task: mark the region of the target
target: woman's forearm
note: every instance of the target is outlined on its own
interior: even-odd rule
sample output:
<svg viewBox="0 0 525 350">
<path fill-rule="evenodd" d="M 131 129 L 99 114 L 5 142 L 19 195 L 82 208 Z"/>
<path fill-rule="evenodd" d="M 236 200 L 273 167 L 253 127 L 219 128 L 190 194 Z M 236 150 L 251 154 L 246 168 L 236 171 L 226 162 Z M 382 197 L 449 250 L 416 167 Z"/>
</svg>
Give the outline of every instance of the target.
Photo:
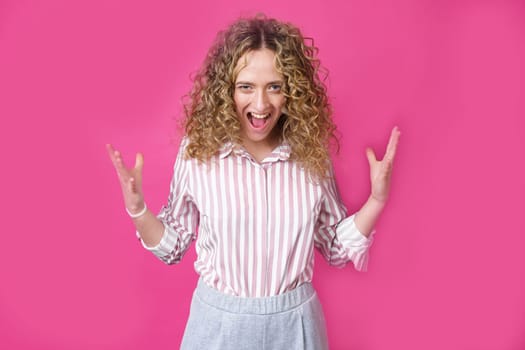
<svg viewBox="0 0 525 350">
<path fill-rule="evenodd" d="M 354 220 L 356 226 L 359 231 L 368 238 L 372 231 L 386 203 L 377 200 L 373 197 L 371 195 L 362 207 L 356 214 Z"/>
<path fill-rule="evenodd" d="M 159 244 L 163 235 L 164 231 L 164 226 L 162 222 L 148 209 L 145 214 L 137 218 L 133 219 L 136 228 L 141 238 L 145 245 L 149 247 L 153 247 Z"/>
</svg>

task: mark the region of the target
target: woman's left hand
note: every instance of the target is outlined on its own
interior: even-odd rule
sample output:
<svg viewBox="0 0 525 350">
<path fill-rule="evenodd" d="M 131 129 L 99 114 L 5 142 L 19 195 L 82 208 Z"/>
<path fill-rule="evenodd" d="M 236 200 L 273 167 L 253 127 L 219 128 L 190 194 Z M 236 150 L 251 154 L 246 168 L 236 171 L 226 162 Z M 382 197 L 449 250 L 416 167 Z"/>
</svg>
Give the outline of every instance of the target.
<svg viewBox="0 0 525 350">
<path fill-rule="evenodd" d="M 366 150 L 366 154 L 370 165 L 371 189 L 371 197 L 382 203 L 386 203 L 389 195 L 390 184 L 394 158 L 400 134 L 400 131 L 396 125 L 392 130 L 385 154 L 382 160 L 378 161 L 373 150 L 369 146 Z"/>
</svg>

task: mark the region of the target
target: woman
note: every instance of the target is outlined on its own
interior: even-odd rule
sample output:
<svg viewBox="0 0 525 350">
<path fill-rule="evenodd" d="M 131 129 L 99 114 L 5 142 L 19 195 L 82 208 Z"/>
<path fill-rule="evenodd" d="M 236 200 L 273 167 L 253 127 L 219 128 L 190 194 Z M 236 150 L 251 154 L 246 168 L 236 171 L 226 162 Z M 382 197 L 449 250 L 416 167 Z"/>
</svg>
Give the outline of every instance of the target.
<svg viewBox="0 0 525 350">
<path fill-rule="evenodd" d="M 186 109 L 185 133 L 175 164 L 168 202 L 157 216 L 147 209 L 142 190 L 143 156 L 137 153 L 135 168 L 126 168 L 119 153 L 108 144 L 108 151 L 119 176 L 126 208 L 145 247 L 168 264 L 179 262 L 191 242 L 196 239 L 197 260 L 194 265 L 200 279 L 192 300 L 191 309 L 182 344 L 182 349 L 327 349 L 328 345 L 322 309 L 311 283 L 313 270 L 313 248 L 317 247 L 331 265 L 342 266 L 351 260 L 358 270 L 366 270 L 369 248 L 373 240 L 373 227 L 388 198 L 392 165 L 400 132 L 394 127 L 384 158 L 379 162 L 370 148 L 366 150 L 371 169 L 371 196 L 359 211 L 348 217 L 334 182 L 329 155 L 329 147 L 335 131 L 325 87 L 319 76 L 320 67 L 315 49 L 294 25 L 259 16 L 254 18 L 240 19 L 219 34 L 195 80 Z"/>
</svg>

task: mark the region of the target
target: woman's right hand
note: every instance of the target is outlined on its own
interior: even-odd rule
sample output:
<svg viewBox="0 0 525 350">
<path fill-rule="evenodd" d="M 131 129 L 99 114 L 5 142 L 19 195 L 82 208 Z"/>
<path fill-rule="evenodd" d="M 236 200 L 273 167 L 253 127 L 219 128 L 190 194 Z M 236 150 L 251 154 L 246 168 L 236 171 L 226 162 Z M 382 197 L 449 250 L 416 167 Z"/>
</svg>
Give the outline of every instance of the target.
<svg viewBox="0 0 525 350">
<path fill-rule="evenodd" d="M 143 156 L 140 152 L 136 154 L 136 159 L 134 168 L 127 168 L 125 165 L 120 152 L 114 149 L 111 144 L 107 144 L 106 147 L 110 158 L 116 170 L 120 183 L 123 195 L 125 206 L 132 215 L 140 212 L 145 207 L 144 198 L 142 190 L 142 180 Z"/>
</svg>

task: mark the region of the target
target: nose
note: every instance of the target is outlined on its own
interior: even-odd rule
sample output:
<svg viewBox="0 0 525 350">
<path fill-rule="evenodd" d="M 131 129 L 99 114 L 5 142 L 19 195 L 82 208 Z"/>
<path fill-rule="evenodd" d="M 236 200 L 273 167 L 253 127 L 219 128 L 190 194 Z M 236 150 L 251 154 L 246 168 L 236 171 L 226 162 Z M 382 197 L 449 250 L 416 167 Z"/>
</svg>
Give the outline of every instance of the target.
<svg viewBox="0 0 525 350">
<path fill-rule="evenodd" d="M 254 106 L 257 110 L 257 112 L 265 112 L 269 104 L 269 100 L 267 92 L 263 89 L 261 89 L 257 91 L 255 95 Z"/>
</svg>

